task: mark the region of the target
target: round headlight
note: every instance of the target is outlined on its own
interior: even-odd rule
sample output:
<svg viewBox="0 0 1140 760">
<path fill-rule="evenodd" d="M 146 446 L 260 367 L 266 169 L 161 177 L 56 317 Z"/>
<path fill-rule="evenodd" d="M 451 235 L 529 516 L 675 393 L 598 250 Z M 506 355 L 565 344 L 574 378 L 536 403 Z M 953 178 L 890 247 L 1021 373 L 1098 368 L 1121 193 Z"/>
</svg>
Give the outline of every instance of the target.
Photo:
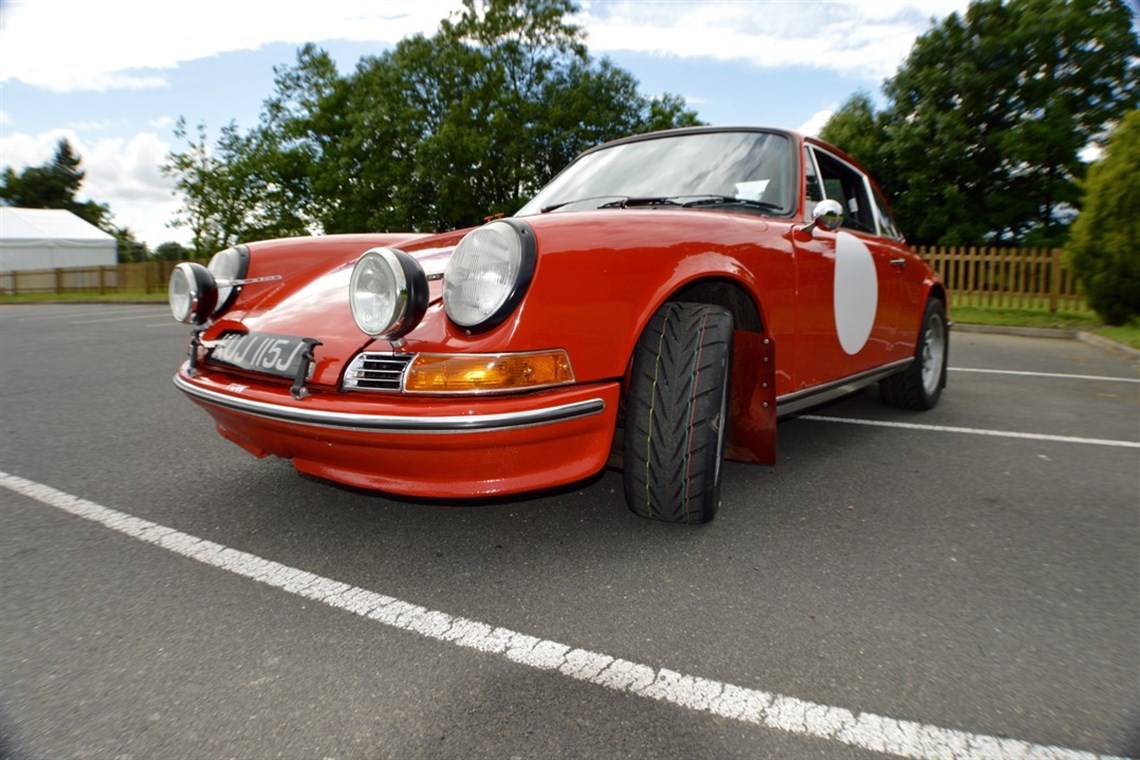
<svg viewBox="0 0 1140 760">
<path fill-rule="evenodd" d="M 446 267 L 443 280 L 443 300 L 446 313 L 453 322 L 468 329 L 488 329 L 502 322 L 512 312 L 524 295 L 534 271 L 536 249 L 533 232 L 526 224 L 518 220 L 498 220 L 472 231 L 460 241 Z"/>
<path fill-rule="evenodd" d="M 426 311 L 428 299 L 428 288 L 426 276 L 418 261 L 405 252 L 386 248 L 375 248 L 364 253 L 354 267 L 350 282 L 350 305 L 354 319 L 361 330 L 370 336 L 392 339 L 402 336 L 416 326 Z"/>
<path fill-rule="evenodd" d="M 211 259 L 207 267 L 214 277 L 218 286 L 217 304 L 212 314 L 216 316 L 227 310 L 236 298 L 241 289 L 241 284 L 235 285 L 234 281 L 242 280 L 247 275 L 249 264 L 249 256 L 248 249 L 242 246 L 225 249 L 215 254 Z"/>
<path fill-rule="evenodd" d="M 203 324 L 214 310 L 217 300 L 218 290 L 213 274 L 204 266 L 191 262 L 184 262 L 175 266 L 170 278 L 168 289 L 168 297 L 173 317 L 178 321 L 190 324 Z"/>
</svg>

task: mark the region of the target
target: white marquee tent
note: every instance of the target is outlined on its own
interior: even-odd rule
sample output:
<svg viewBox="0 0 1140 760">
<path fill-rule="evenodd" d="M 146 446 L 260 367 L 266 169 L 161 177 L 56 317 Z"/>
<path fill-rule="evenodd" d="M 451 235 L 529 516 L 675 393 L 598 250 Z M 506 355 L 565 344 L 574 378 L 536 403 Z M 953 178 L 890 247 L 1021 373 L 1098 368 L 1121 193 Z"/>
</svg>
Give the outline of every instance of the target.
<svg viewBox="0 0 1140 760">
<path fill-rule="evenodd" d="M 0 206 L 0 272 L 111 266 L 117 264 L 117 244 L 114 237 L 66 210 L 44 209 L 28 209 Z"/>
</svg>

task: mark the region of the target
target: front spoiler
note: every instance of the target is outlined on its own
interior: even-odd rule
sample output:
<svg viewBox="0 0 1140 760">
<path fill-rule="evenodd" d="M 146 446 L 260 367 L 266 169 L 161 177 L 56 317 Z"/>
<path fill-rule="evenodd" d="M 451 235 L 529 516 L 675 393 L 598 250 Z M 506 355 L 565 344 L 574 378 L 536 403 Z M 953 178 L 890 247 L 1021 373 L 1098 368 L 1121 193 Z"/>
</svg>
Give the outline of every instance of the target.
<svg viewBox="0 0 1140 760">
<path fill-rule="evenodd" d="M 298 471 L 354 487 L 420 497 L 459 499 L 532 491 L 577 482 L 602 470 L 612 447 L 620 393 L 617 380 L 581 386 L 567 386 L 508 397 L 417 398 L 408 394 L 314 392 L 303 400 L 293 399 L 282 384 L 246 385 L 223 373 L 191 372 L 187 362 L 174 379 L 175 386 L 211 415 L 221 436 L 259 458 L 271 455 L 292 461 Z"/>
</svg>

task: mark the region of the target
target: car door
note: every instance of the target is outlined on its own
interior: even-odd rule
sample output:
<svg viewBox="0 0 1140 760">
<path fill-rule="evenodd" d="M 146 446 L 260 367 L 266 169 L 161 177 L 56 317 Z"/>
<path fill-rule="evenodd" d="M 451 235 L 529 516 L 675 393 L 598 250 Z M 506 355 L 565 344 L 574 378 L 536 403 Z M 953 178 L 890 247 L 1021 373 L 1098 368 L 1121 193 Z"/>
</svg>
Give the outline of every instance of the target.
<svg viewBox="0 0 1140 760">
<path fill-rule="evenodd" d="M 884 283 L 887 296 L 880 299 L 881 318 L 885 327 L 884 338 L 889 341 L 884 348 L 887 362 L 904 360 L 913 356 L 921 325 L 921 317 L 924 312 L 925 276 L 926 269 L 920 257 L 910 249 L 893 219 L 888 205 L 879 189 L 872 180 L 871 188 L 880 234 L 875 244 L 884 250 L 893 271 L 889 272 Z"/>
<path fill-rule="evenodd" d="M 801 390 L 867 371 L 892 361 L 899 338 L 900 295 L 900 268 L 895 243 L 881 234 L 872 185 L 862 170 L 840 157 L 815 145 L 805 145 L 803 159 L 805 175 L 805 208 L 808 214 L 817 202 L 826 199 L 838 200 L 844 211 L 843 225 L 832 231 L 817 225 L 809 234 L 794 235 L 797 278 L 797 390 Z"/>
</svg>

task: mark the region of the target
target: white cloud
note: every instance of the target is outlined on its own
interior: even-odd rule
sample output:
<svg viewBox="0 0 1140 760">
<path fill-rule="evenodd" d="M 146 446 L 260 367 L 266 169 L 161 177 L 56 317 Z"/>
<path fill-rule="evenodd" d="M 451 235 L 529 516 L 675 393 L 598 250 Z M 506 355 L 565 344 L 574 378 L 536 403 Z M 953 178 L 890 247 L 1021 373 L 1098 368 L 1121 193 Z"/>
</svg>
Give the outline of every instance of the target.
<svg viewBox="0 0 1140 760">
<path fill-rule="evenodd" d="M 4 22 L 0 29 L 0 82 L 14 79 L 56 91 L 159 87 L 167 83 L 162 72 L 183 63 L 229 51 L 256 49 L 270 42 L 296 43 L 336 39 L 394 42 L 416 32 L 431 32 L 449 12 L 459 7 L 459 0 L 386 0 L 381 4 L 368 0 L 325 0 L 315 4 L 307 0 L 236 2 L 232 0 L 202 0 L 176 7 L 152 0 L 10 0 L 4 4 Z"/>
<path fill-rule="evenodd" d="M 621 0 L 586 3 L 584 19 L 592 52 L 627 51 L 682 57 L 704 57 L 724 61 L 744 61 L 761 68 L 795 65 L 835 71 L 860 78 L 878 79 L 891 75 L 910 50 L 916 36 L 928 30 L 931 17 L 941 17 L 967 6 L 966 0 L 893 0 L 871 3 L 845 2 L 786 2 L 754 0 L 684 3 L 661 0 Z"/>
<path fill-rule="evenodd" d="M 0 81 L 17 80 L 56 91 L 162 87 L 166 84 L 164 72 L 182 63 L 230 51 L 255 49 L 273 42 L 298 43 L 338 39 L 391 43 L 416 32 L 433 33 L 441 19 L 460 8 L 460 0 L 325 0 L 317 5 L 307 0 L 250 1 L 204 0 L 177 8 L 149 0 L 8 0 L 0 33 Z M 707 0 L 692 3 L 672 0 L 587 0 L 577 21 L 586 28 L 592 52 L 632 51 L 665 55 L 747 61 L 759 67 L 798 65 L 837 71 L 864 78 L 882 78 L 894 72 L 917 36 L 927 30 L 930 19 L 966 8 L 967 0 L 900 0 L 805 2 L 786 0 Z"/>
<path fill-rule="evenodd" d="M 110 120 L 102 120 L 100 121 L 80 121 L 68 124 L 65 128 L 78 132 L 104 131 L 113 125 Z"/>
<path fill-rule="evenodd" d="M 798 131 L 805 135 L 812 136 L 818 136 L 820 132 L 830 118 L 834 114 L 834 109 L 824 109 L 816 112 L 803 124 L 798 127 Z"/>
<path fill-rule="evenodd" d="M 166 226 L 177 210 L 178 202 L 172 195 L 173 182 L 162 175 L 159 168 L 172 146 L 153 133 L 148 132 L 135 135 L 129 139 L 105 138 L 86 140 L 74 129 L 57 129 L 35 135 L 16 133 L 0 139 L 0 152 L 4 166 L 10 166 L 18 172 L 27 166 L 43 164 L 53 157 L 60 139 L 67 139 L 82 161 L 81 167 L 87 174 L 78 194 L 79 200 L 92 200 L 110 205 L 115 225 L 129 227 L 138 238 L 153 247 L 168 240 L 187 241 L 188 235 L 182 230 L 172 230 Z"/>
</svg>

